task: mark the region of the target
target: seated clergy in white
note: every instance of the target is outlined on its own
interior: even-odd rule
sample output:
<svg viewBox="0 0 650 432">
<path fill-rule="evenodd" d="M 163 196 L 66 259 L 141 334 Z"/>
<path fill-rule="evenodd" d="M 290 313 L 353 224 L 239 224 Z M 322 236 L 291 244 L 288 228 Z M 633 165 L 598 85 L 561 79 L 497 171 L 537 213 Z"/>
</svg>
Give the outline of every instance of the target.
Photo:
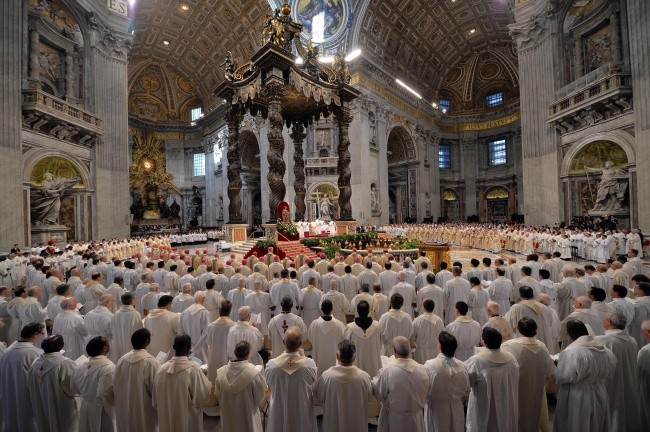
<svg viewBox="0 0 650 432">
<path fill-rule="evenodd" d="M 350 340 L 343 340 L 338 343 L 336 354 L 337 364 L 324 371 L 314 387 L 314 398 L 316 405 L 323 405 L 323 422 L 322 427 L 324 431 L 359 432 L 368 430 L 368 411 L 373 391 L 371 377 L 365 372 L 354 365 L 356 348 Z"/>
<path fill-rule="evenodd" d="M 392 341 L 394 359 L 392 359 L 386 367 L 381 369 L 373 381 L 374 395 L 382 405 L 378 422 L 378 432 L 401 431 L 415 431 L 420 432 L 425 430 L 423 411 L 431 386 L 431 375 L 425 366 L 419 364 L 411 358 L 411 353 L 409 341 L 406 337 L 397 336 Z"/>
<path fill-rule="evenodd" d="M 438 345 L 438 336 L 444 329 L 444 323 L 441 317 L 437 316 L 433 311 L 435 310 L 435 304 L 433 300 L 429 299 L 425 299 L 422 306 L 422 312 L 413 322 L 413 333 L 411 338 L 416 348 L 414 354 L 414 358 L 418 363 L 423 364 L 427 361 L 435 357 L 438 353 L 437 347 Z"/>
<path fill-rule="evenodd" d="M 511 353 L 515 358 L 519 366 L 518 397 L 519 416 L 518 421 L 518 431 L 523 432 L 536 432 L 541 428 L 547 431 L 549 423 L 546 396 L 546 381 L 555 371 L 555 366 L 545 345 L 535 337 L 537 333 L 537 325 L 535 321 L 527 316 L 519 320 L 517 328 L 520 337 L 503 343 L 500 350 Z"/>
<path fill-rule="evenodd" d="M 171 312 L 171 303 L 174 298 L 168 295 L 163 295 L 158 302 L 158 308 L 151 311 L 143 321 L 145 328 L 149 329 L 152 335 L 152 342 L 146 349 L 151 355 L 156 356 L 161 352 L 167 353 L 171 351 L 174 339 L 177 335 L 180 318 L 179 314 Z"/>
<path fill-rule="evenodd" d="M 210 314 L 204 306 L 206 294 L 204 291 L 197 291 L 194 295 L 195 303 L 180 314 L 178 334 L 188 334 L 193 341 L 198 341 L 207 330 L 210 323 Z M 193 352 L 202 362 L 206 362 L 208 357 L 207 346 L 202 349 Z"/>
<path fill-rule="evenodd" d="M 64 341 L 61 335 L 54 335 L 45 339 L 41 344 L 44 353 L 35 360 L 29 371 L 27 383 L 37 426 L 38 432 L 72 432 L 77 430 L 79 422 L 79 412 L 75 392 L 72 388 L 72 378 L 75 367 L 75 362 L 62 355 L 61 351 L 64 346 Z"/>
<path fill-rule="evenodd" d="M 53 334 L 59 334 L 64 337 L 65 345 L 65 351 L 64 355 L 70 359 L 75 360 L 84 354 L 85 338 L 87 331 L 84 325 L 84 319 L 77 310 L 77 300 L 73 297 L 65 298 L 61 303 L 62 312 L 58 315 L 54 321 L 52 330 Z"/>
<path fill-rule="evenodd" d="M 271 319 L 269 323 L 269 331 L 272 347 L 271 357 L 276 357 L 282 354 L 285 345 L 284 342 L 286 332 L 288 328 L 294 326 L 299 328 L 301 335 L 306 335 L 307 329 L 301 317 L 292 313 L 291 311 L 294 305 L 292 298 L 286 295 L 280 302 L 282 312 Z"/>
<path fill-rule="evenodd" d="M 37 424 L 27 385 L 29 368 L 43 352 L 33 345 L 42 339 L 45 329 L 44 325 L 40 323 L 31 323 L 22 328 L 18 340 L 8 348 L 0 358 L 0 408 L 1 418 L 4 423 L 5 431 L 24 431 L 28 432 L 37 431 Z"/>
<path fill-rule="evenodd" d="M 86 352 L 89 358 L 88 362 L 80 364 L 75 369 L 72 380 L 74 391 L 82 396 L 79 424 L 79 432 L 114 432 L 114 376 L 115 366 L 106 356 L 110 350 L 108 339 L 101 337 L 97 337 L 88 342 Z"/>
<path fill-rule="evenodd" d="M 119 358 L 131 350 L 131 335 L 137 330 L 143 328 L 142 318 L 134 306 L 136 299 L 132 293 L 127 292 L 121 296 L 121 301 L 122 305 L 115 313 L 112 320 L 111 327 L 113 342 L 111 349 L 110 357 L 119 360 Z"/>
<path fill-rule="evenodd" d="M 410 338 L 413 332 L 413 326 L 411 316 L 401 310 L 404 300 L 401 294 L 397 293 L 390 296 L 390 309 L 379 318 L 383 346 L 381 355 L 390 356 L 393 350 L 392 345 L 393 339 L 398 336 L 402 336 L 406 338 Z"/>
<path fill-rule="evenodd" d="M 636 341 L 625 330 L 627 322 L 625 316 L 620 312 L 616 311 L 605 314 L 603 324 L 606 330 L 604 335 L 596 338 L 606 347 L 610 349 L 617 359 L 617 364 L 614 372 L 606 382 L 606 388 L 609 396 L 610 416 L 610 430 L 633 431 L 640 431 L 639 402 L 637 386 L 637 359 L 638 347 Z M 643 405 L 649 401 L 642 401 Z"/>
<path fill-rule="evenodd" d="M 457 339 L 458 345 L 456 356 L 459 360 L 464 361 L 470 358 L 474 353 L 474 348 L 480 345 L 481 327 L 478 323 L 467 316 L 468 306 L 466 302 L 460 301 L 456 303 L 456 320 L 452 322 L 444 329 L 453 335 Z"/>
<path fill-rule="evenodd" d="M 357 316 L 352 323 L 348 323 L 344 338 L 350 340 L 356 345 L 356 365 L 362 370 L 368 373 L 371 377 L 375 376 L 381 367 L 381 350 L 382 346 L 381 337 L 381 331 L 379 322 L 372 319 L 370 315 L 370 305 L 367 301 L 363 300 L 358 303 L 356 308 Z"/>
<path fill-rule="evenodd" d="M 259 352 L 263 346 L 264 340 L 260 330 L 250 323 L 251 317 L 251 310 L 249 306 L 243 306 L 239 308 L 238 315 L 239 320 L 230 328 L 227 339 L 227 345 L 226 350 L 230 359 L 234 359 L 233 355 L 236 345 L 242 341 L 247 341 L 250 346 L 251 353 L 249 357 L 252 364 L 262 366 L 263 362 Z"/>
<path fill-rule="evenodd" d="M 427 361 L 424 365 L 431 373 L 432 384 L 425 410 L 425 415 L 428 432 L 465 432 L 465 421 L 463 401 L 469 393 L 470 388 L 468 374 L 463 362 L 453 357 L 458 345 L 455 337 L 446 331 L 442 331 L 438 337 L 438 345 L 440 352 L 435 358 Z"/>
<path fill-rule="evenodd" d="M 228 352 L 223 348 L 226 347 L 230 328 L 236 324 L 230 318 L 231 304 L 228 300 L 221 302 L 220 309 L 220 317 L 211 323 L 209 325 L 207 330 L 203 335 L 200 340 L 195 343 L 194 348 L 197 351 L 202 349 L 205 344 L 208 348 L 208 379 L 214 381 L 218 369 L 228 363 Z"/>
<path fill-rule="evenodd" d="M 220 424 L 222 432 L 238 432 L 242 431 L 263 432 L 261 413 L 267 402 L 268 387 L 263 373 L 256 368 L 248 360 L 252 352 L 250 342 L 243 340 L 235 345 L 232 357 L 228 364 L 218 369 L 214 386 L 214 392 L 218 400 L 221 412 L 221 420 Z"/>
<path fill-rule="evenodd" d="M 343 340 L 346 327 L 343 323 L 336 318 L 332 316 L 332 304 L 329 299 L 324 299 L 321 304 L 322 316 L 312 322 L 308 330 L 307 337 L 312 346 L 312 350 L 311 355 L 316 363 L 318 370 L 318 376 L 321 376 L 323 372 L 336 364 L 337 346 Z"/>
<path fill-rule="evenodd" d="M 131 339 L 133 350 L 124 355 L 117 363 L 115 371 L 114 384 L 114 393 L 120 396 L 115 399 L 115 416 L 118 431 L 157 431 L 158 422 L 157 413 L 153 406 L 152 398 L 155 376 L 160 366 L 157 360 L 145 350 L 151 340 L 151 333 L 146 329 L 142 328 L 137 330 L 132 334 Z"/>
<path fill-rule="evenodd" d="M 487 327 L 482 330 L 482 343 L 485 348 L 478 354 L 473 356 L 465 362 L 471 388 L 468 404 L 466 426 L 468 432 L 488 432 L 493 431 L 516 432 L 518 428 L 518 384 L 519 374 L 517 362 L 512 354 L 501 350 L 502 336 L 496 329 Z"/>
<path fill-rule="evenodd" d="M 267 414 L 267 421 L 266 426 L 267 432 L 317 432 L 317 424 L 313 401 L 312 390 L 317 378 L 317 369 L 314 361 L 304 356 L 301 351 L 302 339 L 301 330 L 297 327 L 289 327 L 286 331 L 284 340 L 285 352 L 269 361 L 265 370 L 265 375 L 270 391 L 270 402 Z"/>
<path fill-rule="evenodd" d="M 558 432 L 566 432 L 586 430 L 592 432 L 601 432 L 610 431 L 610 413 L 606 385 L 607 381 L 614 372 L 617 362 L 614 354 L 593 336 L 589 335 L 585 324 L 576 320 L 571 320 L 566 323 L 567 332 L 572 342 L 566 349 L 560 352 L 557 364 L 556 381 L 560 386 L 556 408 L 553 431 Z"/>
<path fill-rule="evenodd" d="M 188 359 L 192 345 L 191 338 L 187 335 L 175 336 L 173 343 L 174 357 L 162 365 L 156 374 L 154 383 L 153 404 L 158 413 L 159 432 L 198 431 L 203 432 L 203 415 L 202 408 L 210 400 L 211 383 L 197 364 Z"/>
</svg>

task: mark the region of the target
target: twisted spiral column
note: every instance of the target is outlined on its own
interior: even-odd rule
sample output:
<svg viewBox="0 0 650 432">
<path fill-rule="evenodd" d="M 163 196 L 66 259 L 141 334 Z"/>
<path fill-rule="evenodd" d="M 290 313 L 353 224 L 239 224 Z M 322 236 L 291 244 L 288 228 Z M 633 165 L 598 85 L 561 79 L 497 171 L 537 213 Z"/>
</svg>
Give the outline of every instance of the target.
<svg viewBox="0 0 650 432">
<path fill-rule="evenodd" d="M 305 185 L 305 177 L 303 151 L 303 143 L 305 136 L 303 124 L 298 121 L 293 123 L 291 137 L 294 142 L 294 172 L 295 180 L 294 184 L 295 196 L 294 202 L 295 206 L 295 220 L 303 220 L 305 215 L 306 208 L 305 201 L 306 190 Z"/>
<path fill-rule="evenodd" d="M 339 196 L 340 220 L 352 220 L 351 193 L 351 176 L 350 163 L 351 159 L 349 149 L 350 143 L 348 131 L 352 118 L 348 107 L 344 106 L 336 113 L 336 120 L 338 124 L 339 137 L 338 148 L 338 180 Z"/>
<path fill-rule="evenodd" d="M 267 154 L 267 159 L 269 166 L 269 171 L 267 177 L 270 190 L 269 202 L 270 216 L 270 222 L 275 222 L 277 219 L 277 212 L 278 204 L 284 200 L 286 189 L 283 179 L 286 169 L 286 165 L 283 158 L 284 146 L 284 140 L 282 135 L 283 125 L 283 119 L 281 113 L 281 101 L 286 90 L 279 83 L 271 83 L 266 86 L 265 91 L 265 95 L 268 101 L 268 114 L 269 126 L 267 135 L 269 143 L 269 150 Z"/>
<path fill-rule="evenodd" d="M 227 175 L 229 183 L 227 192 L 229 199 L 229 223 L 239 223 L 243 222 L 242 213 L 242 203 L 240 193 L 242 187 L 241 172 L 241 152 L 239 140 L 239 127 L 242 116 L 237 112 L 236 108 L 231 107 L 226 115 L 226 122 L 228 126 L 228 149 L 227 154 L 228 166 Z"/>
</svg>

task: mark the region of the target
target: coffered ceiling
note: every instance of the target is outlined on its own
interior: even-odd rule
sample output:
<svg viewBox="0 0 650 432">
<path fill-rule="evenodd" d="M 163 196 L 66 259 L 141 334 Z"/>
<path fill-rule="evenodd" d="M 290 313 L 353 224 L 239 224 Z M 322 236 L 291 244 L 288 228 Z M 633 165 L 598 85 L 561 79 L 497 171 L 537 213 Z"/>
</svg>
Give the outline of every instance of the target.
<svg viewBox="0 0 650 432">
<path fill-rule="evenodd" d="M 442 77 L 467 56 L 498 47 L 509 47 L 510 41 L 506 25 L 512 20 L 507 0 L 326 0 L 323 4 L 346 2 L 350 17 L 345 44 L 348 50 L 359 46 L 367 58 L 389 74 L 416 87 L 426 99 L 434 100 L 443 81 Z M 224 78 L 219 66 L 229 50 L 239 65 L 247 60 L 261 45 L 261 29 L 265 16 L 271 9 L 267 0 L 136 0 L 135 36 L 131 57 L 135 61 L 144 58 L 171 66 L 189 79 L 207 108 L 218 102 L 211 93 Z M 299 0 L 311 2 L 316 0 Z"/>
</svg>

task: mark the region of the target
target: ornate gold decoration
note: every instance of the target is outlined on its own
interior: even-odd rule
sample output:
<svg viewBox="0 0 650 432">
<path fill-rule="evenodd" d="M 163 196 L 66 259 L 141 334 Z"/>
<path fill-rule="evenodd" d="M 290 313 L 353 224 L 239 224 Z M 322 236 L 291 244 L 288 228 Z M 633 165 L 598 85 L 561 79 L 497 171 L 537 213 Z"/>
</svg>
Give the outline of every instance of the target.
<svg viewBox="0 0 650 432">
<path fill-rule="evenodd" d="M 439 123 L 438 125 L 442 133 L 443 132 L 452 132 L 475 131 L 490 129 L 510 124 L 519 120 L 522 114 L 519 111 L 510 115 L 497 119 L 478 123 L 474 123 L 456 124 L 458 125 Z"/>
<path fill-rule="evenodd" d="M 178 78 L 177 82 L 178 86 L 181 90 L 182 91 L 189 94 L 194 94 L 195 90 L 188 78 L 182 76 Z"/>
<path fill-rule="evenodd" d="M 569 174 L 584 174 L 590 172 L 588 168 L 598 168 L 604 166 L 606 161 L 612 161 L 615 167 L 624 167 L 628 162 L 627 156 L 624 150 L 617 144 L 611 141 L 603 140 L 599 140 L 588 144 L 581 148 L 573 158 L 570 165 Z"/>
<path fill-rule="evenodd" d="M 159 89 L 160 85 L 160 83 L 158 79 L 154 76 L 150 74 L 145 74 L 147 75 L 143 75 L 140 79 L 140 84 L 144 90 L 149 91 L 155 91 Z"/>
<path fill-rule="evenodd" d="M 455 191 L 448 189 L 447 189 L 443 191 L 443 200 L 446 201 L 457 201 L 458 199 L 458 197 Z"/>
<path fill-rule="evenodd" d="M 149 217 L 158 212 L 159 207 L 166 197 L 164 193 L 180 195 L 180 191 L 173 183 L 173 176 L 166 171 L 166 164 L 163 141 L 155 136 L 151 131 L 143 131 L 142 135 L 134 135 L 134 148 L 132 156 L 132 164 L 130 168 L 129 184 L 130 190 L 134 197 L 134 205 L 139 205 L 143 207 Z"/>
<path fill-rule="evenodd" d="M 50 156 L 39 160 L 33 168 L 30 177 L 30 182 L 37 186 L 40 186 L 46 173 L 50 173 L 55 177 L 59 177 L 67 179 L 71 179 L 76 177 L 80 179 L 73 188 L 78 189 L 82 189 L 86 187 L 83 181 L 83 177 L 74 163 L 69 160 L 62 157 L 54 156 Z"/>
<path fill-rule="evenodd" d="M 505 199 L 509 198 L 509 192 L 506 188 L 499 186 L 491 188 L 488 192 L 487 192 L 485 196 L 487 200 L 496 199 Z"/>
<path fill-rule="evenodd" d="M 322 183 L 316 187 L 310 195 L 312 200 L 319 200 L 326 197 L 331 200 L 339 199 L 339 192 L 338 188 L 328 183 Z"/>
</svg>

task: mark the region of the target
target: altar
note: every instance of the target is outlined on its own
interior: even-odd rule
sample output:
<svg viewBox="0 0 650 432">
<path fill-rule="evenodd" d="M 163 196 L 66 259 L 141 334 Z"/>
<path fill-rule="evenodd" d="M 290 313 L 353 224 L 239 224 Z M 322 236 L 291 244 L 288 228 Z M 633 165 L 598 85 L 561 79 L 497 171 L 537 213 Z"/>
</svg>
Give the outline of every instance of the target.
<svg viewBox="0 0 650 432">
<path fill-rule="evenodd" d="M 424 243 L 419 248 L 419 253 L 425 252 L 426 256 L 432 264 L 434 272 L 439 272 L 439 263 L 443 261 L 449 264 L 451 263 L 450 245 L 447 243 Z"/>
</svg>

